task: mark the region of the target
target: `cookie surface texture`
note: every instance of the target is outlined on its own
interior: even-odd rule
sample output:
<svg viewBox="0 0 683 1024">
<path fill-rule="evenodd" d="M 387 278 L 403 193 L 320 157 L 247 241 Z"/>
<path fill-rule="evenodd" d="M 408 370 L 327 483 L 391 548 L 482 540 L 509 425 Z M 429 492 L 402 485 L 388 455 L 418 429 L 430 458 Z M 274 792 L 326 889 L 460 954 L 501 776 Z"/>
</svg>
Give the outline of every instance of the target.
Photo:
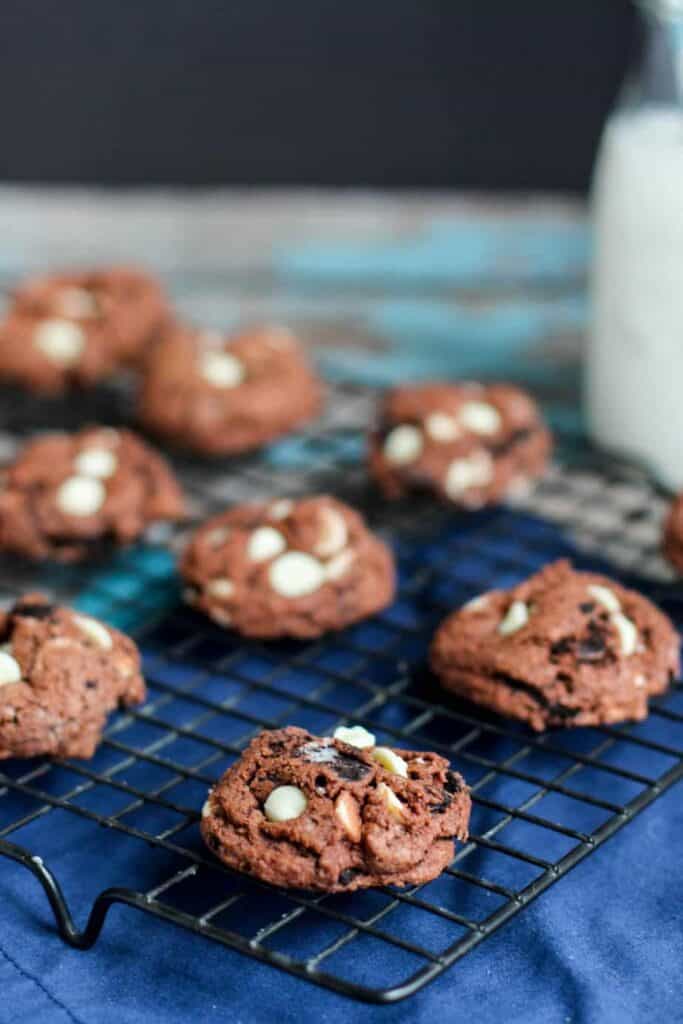
<svg viewBox="0 0 683 1024">
<path fill-rule="evenodd" d="M 321 738 L 295 727 L 261 733 L 211 791 L 202 813 L 201 832 L 209 848 L 227 865 L 279 886 L 337 892 L 374 886 L 418 884 L 434 878 L 452 861 L 455 839 L 466 839 L 471 800 L 462 777 L 449 769 L 448 761 L 433 753 L 392 750 L 394 771 L 386 768 L 379 758 L 390 748 L 370 747 L 361 748 L 327 737 Z"/>
<path fill-rule="evenodd" d="M 445 688 L 504 716 L 523 720 L 538 731 L 553 726 L 595 725 L 646 718 L 648 697 L 665 691 L 679 670 L 679 638 L 670 620 L 645 597 L 602 575 L 576 571 L 565 561 L 555 562 L 509 591 L 490 591 L 453 613 L 439 627 L 431 647 L 431 666 Z"/>
</svg>

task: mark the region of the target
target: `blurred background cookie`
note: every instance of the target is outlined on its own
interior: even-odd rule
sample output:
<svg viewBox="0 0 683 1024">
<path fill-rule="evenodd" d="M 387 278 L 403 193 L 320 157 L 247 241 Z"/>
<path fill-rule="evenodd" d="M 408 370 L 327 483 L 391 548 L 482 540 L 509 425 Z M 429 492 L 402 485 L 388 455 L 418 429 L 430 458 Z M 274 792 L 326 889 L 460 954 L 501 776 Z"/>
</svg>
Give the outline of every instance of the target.
<svg viewBox="0 0 683 1024">
<path fill-rule="evenodd" d="M 110 375 L 123 364 L 139 359 L 169 316 L 168 303 L 156 279 L 140 270 L 116 267 L 82 272 L 62 272 L 29 280 L 15 291 L 4 321 L 0 326 L 0 377 L 18 383 L 31 390 L 43 393 L 57 394 L 72 385 L 88 386 Z"/>
<path fill-rule="evenodd" d="M 2 694 L 0 713 L 0 758 L 43 755 L 90 758 L 99 744 L 108 713 L 118 707 L 139 703 L 145 698 L 145 685 L 140 672 L 140 657 L 134 642 L 119 631 L 65 607 L 52 605 L 39 594 L 27 594 L 7 612 L 0 612 L 0 690 Z"/>
<path fill-rule="evenodd" d="M 0 549 L 33 559 L 52 559 L 69 562 L 85 558 L 107 544 L 126 545 L 137 539 L 152 522 L 181 519 L 184 514 L 184 499 L 179 485 L 165 460 L 131 431 L 101 427 L 89 427 L 75 434 L 47 434 L 28 444 L 4 473 L 0 493 Z"/>
<path fill-rule="evenodd" d="M 280 327 L 257 328 L 228 337 L 216 332 L 175 326 L 154 348 L 147 362 L 139 406 L 139 418 L 151 430 L 178 447 L 189 448 L 208 455 L 234 454 L 254 449 L 310 420 L 319 412 L 322 400 L 322 386 L 290 331 Z"/>
<path fill-rule="evenodd" d="M 209 520 L 194 534 L 179 567 L 187 586 L 186 600 L 221 625 L 231 626 L 245 635 L 265 637 L 289 636 L 315 637 L 331 630 L 338 630 L 378 612 L 392 601 L 397 580 L 391 550 L 369 530 L 358 512 L 328 495 L 297 500 L 281 499 L 271 503 L 238 506 Z"/>
<path fill-rule="evenodd" d="M 475 508 L 500 501 L 509 492 L 525 486 L 544 471 L 551 448 L 551 435 L 541 419 L 539 411 L 531 397 L 519 388 L 506 384 L 481 385 L 474 383 L 450 384 L 445 382 L 397 388 L 387 393 L 381 404 L 378 427 L 370 438 L 369 470 L 387 498 L 399 498 L 411 492 L 427 491 L 464 508 Z"/>
</svg>

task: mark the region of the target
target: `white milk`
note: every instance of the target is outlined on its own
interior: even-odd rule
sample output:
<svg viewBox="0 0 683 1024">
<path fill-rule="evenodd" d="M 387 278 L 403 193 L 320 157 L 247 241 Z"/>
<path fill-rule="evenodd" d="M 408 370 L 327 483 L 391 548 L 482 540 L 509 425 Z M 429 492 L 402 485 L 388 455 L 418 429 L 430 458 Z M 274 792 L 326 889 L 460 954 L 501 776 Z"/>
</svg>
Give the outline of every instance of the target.
<svg viewBox="0 0 683 1024">
<path fill-rule="evenodd" d="M 645 460 L 661 481 L 672 488 L 683 489 L 683 111 L 663 106 L 616 114 L 606 127 L 595 171 L 593 199 L 594 223 L 594 264 L 592 282 L 592 326 L 588 349 L 586 390 L 590 433 L 598 444 Z"/>
</svg>

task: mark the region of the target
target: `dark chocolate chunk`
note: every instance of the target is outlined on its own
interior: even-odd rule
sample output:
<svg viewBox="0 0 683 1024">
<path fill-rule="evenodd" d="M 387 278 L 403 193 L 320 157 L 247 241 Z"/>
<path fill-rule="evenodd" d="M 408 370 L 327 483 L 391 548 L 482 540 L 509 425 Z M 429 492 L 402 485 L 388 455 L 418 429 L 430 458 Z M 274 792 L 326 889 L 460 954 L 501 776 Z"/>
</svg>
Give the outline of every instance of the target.
<svg viewBox="0 0 683 1024">
<path fill-rule="evenodd" d="M 342 871 L 339 876 L 339 883 L 342 885 L 348 885 L 357 875 L 361 873 L 358 869 L 352 868 L 347 868 Z"/>
<path fill-rule="evenodd" d="M 564 637 L 559 640 L 551 644 L 550 653 L 553 656 L 558 656 L 570 653 L 573 651 L 574 643 L 574 639 L 571 637 Z"/>
<path fill-rule="evenodd" d="M 579 640 L 576 651 L 577 659 L 582 662 L 599 660 L 603 658 L 607 650 L 606 638 L 603 632 L 595 622 L 590 622 L 588 629 L 587 634 Z"/>
<path fill-rule="evenodd" d="M 339 750 L 332 744 L 318 743 L 314 741 L 303 745 L 297 750 L 296 754 L 307 762 L 325 764 L 334 771 L 337 776 L 346 781 L 360 781 L 370 773 L 371 769 L 365 762 Z"/>
<path fill-rule="evenodd" d="M 40 620 L 49 618 L 55 608 L 54 604 L 38 602 L 28 602 L 24 603 L 20 602 L 13 607 L 11 615 L 20 616 L 38 619 Z"/>
</svg>

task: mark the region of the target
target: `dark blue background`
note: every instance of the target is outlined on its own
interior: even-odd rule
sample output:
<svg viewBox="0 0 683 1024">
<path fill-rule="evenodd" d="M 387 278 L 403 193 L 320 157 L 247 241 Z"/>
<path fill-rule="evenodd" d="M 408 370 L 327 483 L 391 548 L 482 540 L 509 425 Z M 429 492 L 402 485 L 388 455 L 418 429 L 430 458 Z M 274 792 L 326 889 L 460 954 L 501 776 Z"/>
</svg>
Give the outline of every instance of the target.
<svg viewBox="0 0 683 1024">
<path fill-rule="evenodd" d="M 109 4 L 87 0 L 4 0 L 0 6 L 0 180 L 347 185 L 585 188 L 598 135 L 637 40 L 636 12 L 627 0 L 485 0 L 376 0 L 372 3 L 329 0 L 192 0 L 147 0 Z"/>
</svg>

